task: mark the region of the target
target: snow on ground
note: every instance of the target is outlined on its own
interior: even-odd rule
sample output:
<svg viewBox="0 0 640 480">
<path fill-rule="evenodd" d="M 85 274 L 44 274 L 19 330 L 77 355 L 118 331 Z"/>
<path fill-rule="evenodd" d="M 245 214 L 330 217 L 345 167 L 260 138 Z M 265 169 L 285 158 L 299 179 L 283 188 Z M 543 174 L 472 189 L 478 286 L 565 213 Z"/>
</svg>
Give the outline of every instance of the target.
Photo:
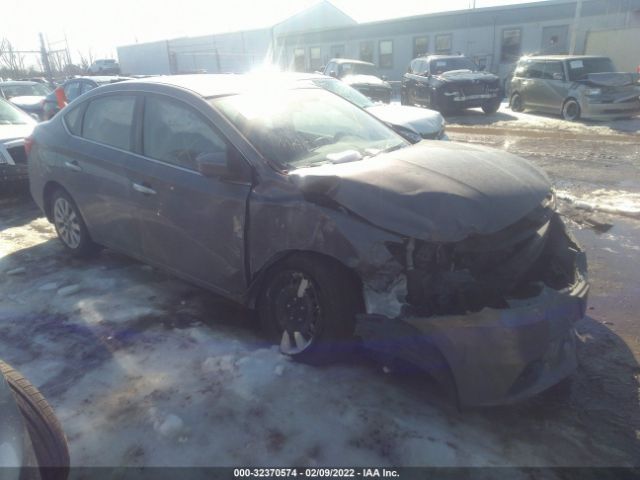
<svg viewBox="0 0 640 480">
<path fill-rule="evenodd" d="M 458 115 L 446 116 L 448 128 L 473 127 L 487 126 L 498 129 L 529 130 L 544 131 L 548 133 L 590 134 L 597 135 L 640 134 L 640 115 L 630 119 L 619 119 L 598 121 L 592 120 L 582 120 L 575 122 L 564 121 L 560 116 L 529 111 L 519 113 L 511 111 L 507 102 L 503 101 L 498 112 L 491 115 L 484 114 L 480 108 L 466 110 Z"/>
<path fill-rule="evenodd" d="M 45 394 L 55 408 L 68 437 L 74 466 L 152 465 L 156 466 L 219 465 L 291 466 L 296 465 L 397 465 L 464 466 L 624 465 L 632 463 L 627 440 L 611 440 L 606 427 L 585 428 L 582 422 L 597 415 L 576 414 L 574 404 L 545 396 L 515 407 L 459 412 L 438 388 L 420 374 L 386 374 L 365 358 L 321 368 L 293 363 L 262 339 L 247 312 L 171 276 L 107 250 L 92 260 L 75 260 L 65 254 L 48 223 L 31 207 L 2 207 L 0 221 L 0 357 L 16 366 Z M 584 392 L 610 392 L 591 385 L 586 375 L 574 397 L 581 403 Z M 585 348 L 596 348 L 599 343 L 588 340 Z M 596 396 L 594 405 L 601 409 L 604 402 Z M 610 343 L 598 356 L 613 351 Z M 614 389 L 617 401 L 624 397 Z"/>
<path fill-rule="evenodd" d="M 640 218 L 640 193 L 630 192 L 623 190 L 617 190 L 600 188 L 583 195 L 575 195 L 574 193 L 564 190 L 556 190 L 557 198 L 567 201 L 575 207 L 581 209 L 589 211 L 596 211 L 633 217 Z"/>
</svg>

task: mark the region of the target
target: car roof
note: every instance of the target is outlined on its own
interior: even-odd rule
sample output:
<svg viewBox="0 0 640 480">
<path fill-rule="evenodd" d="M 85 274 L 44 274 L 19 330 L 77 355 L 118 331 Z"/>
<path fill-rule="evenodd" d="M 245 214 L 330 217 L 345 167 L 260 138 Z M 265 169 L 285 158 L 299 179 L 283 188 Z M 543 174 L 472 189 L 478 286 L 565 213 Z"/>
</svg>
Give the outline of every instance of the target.
<svg viewBox="0 0 640 480">
<path fill-rule="evenodd" d="M 280 72 L 275 73 L 232 74 L 198 74 L 159 76 L 125 81 L 102 88 L 117 89 L 124 85 L 163 85 L 176 87 L 189 90 L 204 98 L 209 98 L 236 94 L 252 90 L 256 85 L 272 83 L 283 85 L 283 80 L 294 86 L 297 80 L 314 78 L 312 74 L 298 74 L 291 72 Z M 325 77 L 318 74 L 318 78 Z"/>
<path fill-rule="evenodd" d="M 368 65 L 375 66 L 373 63 L 360 60 L 353 59 L 337 58 L 333 58 L 328 61 L 330 62 L 334 62 L 340 64 L 346 63 L 350 63 Z"/>
<path fill-rule="evenodd" d="M 427 56 L 423 56 L 415 58 L 414 60 L 421 59 L 426 60 L 443 59 L 464 58 L 468 58 L 464 55 L 425 55 Z"/>
<path fill-rule="evenodd" d="M 0 86 L 10 86 L 29 85 L 40 85 L 40 83 L 39 82 L 31 81 L 6 81 L 4 82 L 0 82 Z"/>
<path fill-rule="evenodd" d="M 527 55 L 529 56 L 524 56 L 520 59 L 550 60 L 567 60 L 590 59 L 610 58 L 602 55 Z"/>
</svg>

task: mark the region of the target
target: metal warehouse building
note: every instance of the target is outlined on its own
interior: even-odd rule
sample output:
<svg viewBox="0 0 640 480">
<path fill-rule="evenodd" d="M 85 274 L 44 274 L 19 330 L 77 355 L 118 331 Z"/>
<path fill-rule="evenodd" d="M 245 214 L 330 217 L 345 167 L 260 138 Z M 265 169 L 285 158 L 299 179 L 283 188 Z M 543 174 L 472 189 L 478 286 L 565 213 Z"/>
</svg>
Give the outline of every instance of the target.
<svg viewBox="0 0 640 480">
<path fill-rule="evenodd" d="M 574 32 L 577 0 L 551 0 L 507 6 L 473 9 L 416 16 L 369 23 L 358 23 L 326 0 L 270 28 L 249 31 L 178 39 L 119 47 L 118 54 L 123 72 L 129 74 L 161 74 L 205 71 L 210 73 L 227 72 L 241 73 L 266 62 L 276 63 L 283 68 L 302 71 L 316 71 L 333 57 L 362 59 L 377 64 L 381 74 L 392 80 L 400 80 L 412 58 L 428 53 L 462 53 L 474 59 L 478 64 L 504 77 L 512 68 L 518 57 L 526 53 L 569 53 L 573 40 L 575 54 L 585 53 L 586 45 L 600 45 L 600 49 L 612 51 L 617 47 L 604 41 L 589 42 L 589 37 L 597 34 L 601 38 L 635 38 L 640 46 L 640 0 L 583 0 Z M 640 58 L 628 58 L 630 66 L 640 64 Z M 609 55 L 609 51 L 588 51 Z"/>
</svg>

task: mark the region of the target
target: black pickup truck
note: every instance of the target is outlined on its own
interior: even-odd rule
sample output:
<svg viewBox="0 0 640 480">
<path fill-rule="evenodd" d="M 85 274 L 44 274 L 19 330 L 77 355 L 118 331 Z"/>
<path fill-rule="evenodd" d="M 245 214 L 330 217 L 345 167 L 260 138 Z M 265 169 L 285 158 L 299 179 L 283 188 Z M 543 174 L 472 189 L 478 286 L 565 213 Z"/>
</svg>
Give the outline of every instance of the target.
<svg viewBox="0 0 640 480">
<path fill-rule="evenodd" d="M 481 107 L 486 114 L 494 113 L 498 110 L 502 97 L 502 91 L 498 76 L 483 71 L 471 60 L 463 56 L 453 56 L 433 55 L 412 60 L 408 70 L 403 77 L 401 91 L 401 102 L 405 105 L 421 105 L 443 112 L 453 112 L 468 108 Z"/>
</svg>

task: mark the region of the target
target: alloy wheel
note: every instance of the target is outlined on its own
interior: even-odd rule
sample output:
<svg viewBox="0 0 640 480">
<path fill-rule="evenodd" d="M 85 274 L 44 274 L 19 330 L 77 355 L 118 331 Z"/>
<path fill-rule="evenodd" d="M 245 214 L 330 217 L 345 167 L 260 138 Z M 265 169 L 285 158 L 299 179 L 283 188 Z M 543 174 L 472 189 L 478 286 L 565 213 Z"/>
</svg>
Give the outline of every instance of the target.
<svg viewBox="0 0 640 480">
<path fill-rule="evenodd" d="M 74 208 L 67 199 L 60 197 L 55 200 L 53 211 L 54 213 L 54 221 L 56 229 L 61 239 L 69 248 L 74 249 L 79 248 L 81 241 L 81 228 L 79 220 Z"/>
</svg>

